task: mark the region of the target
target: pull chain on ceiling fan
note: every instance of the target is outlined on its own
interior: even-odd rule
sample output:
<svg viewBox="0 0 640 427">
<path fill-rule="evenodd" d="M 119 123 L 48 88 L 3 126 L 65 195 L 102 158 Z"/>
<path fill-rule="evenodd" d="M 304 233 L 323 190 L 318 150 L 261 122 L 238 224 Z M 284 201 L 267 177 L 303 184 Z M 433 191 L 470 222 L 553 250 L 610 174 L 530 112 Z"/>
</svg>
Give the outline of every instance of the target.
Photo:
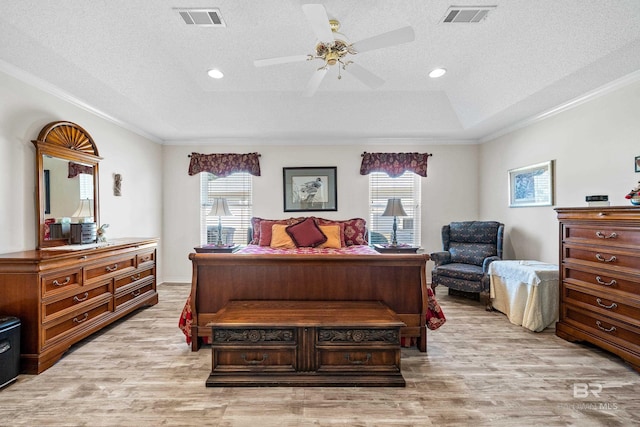
<svg viewBox="0 0 640 427">
<path fill-rule="evenodd" d="M 413 41 L 415 37 L 413 28 L 409 26 L 374 36 L 355 43 L 349 43 L 339 37 L 345 37 L 338 32 L 340 25 L 339 20 L 329 19 L 323 4 L 303 4 L 302 8 L 311 26 L 314 33 L 319 41 L 315 47 L 315 54 L 298 55 L 255 60 L 253 65 L 260 67 L 288 63 L 314 60 L 318 59 L 324 61 L 323 65 L 316 70 L 309 81 L 303 95 L 309 97 L 316 92 L 324 78 L 330 66 L 338 65 L 338 79 L 341 79 L 340 69 L 344 70 L 372 89 L 380 87 L 385 81 L 348 58 L 350 56 L 377 49 L 389 47 Z"/>
</svg>

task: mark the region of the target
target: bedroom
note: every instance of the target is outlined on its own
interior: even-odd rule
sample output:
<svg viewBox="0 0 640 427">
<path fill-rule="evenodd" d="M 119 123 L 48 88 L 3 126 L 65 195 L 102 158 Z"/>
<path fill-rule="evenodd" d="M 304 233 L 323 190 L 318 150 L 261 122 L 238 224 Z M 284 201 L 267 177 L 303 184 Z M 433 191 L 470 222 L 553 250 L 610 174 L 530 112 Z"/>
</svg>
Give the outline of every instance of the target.
<svg viewBox="0 0 640 427">
<path fill-rule="evenodd" d="M 612 205 L 628 205 L 624 196 L 640 178 L 633 170 L 633 160 L 638 154 L 640 88 L 638 67 L 594 87 L 589 96 L 558 111 L 488 139 L 447 141 L 434 138 L 381 136 L 360 138 L 352 135 L 261 137 L 243 136 L 194 141 L 188 138 L 175 144 L 163 144 L 112 121 L 33 78 L 17 72 L 5 56 L 0 79 L 0 167 L 3 171 L 0 183 L 0 209 L 3 225 L 0 229 L 0 253 L 33 249 L 36 243 L 34 201 L 34 151 L 31 143 L 43 125 L 54 120 L 71 120 L 89 130 L 101 150 L 101 222 L 110 224 L 108 236 L 160 236 L 158 283 L 189 283 L 192 269 L 187 256 L 199 242 L 199 179 L 187 175 L 188 154 L 192 152 L 260 152 L 263 175 L 254 180 L 254 215 L 269 218 L 284 217 L 281 200 L 282 168 L 296 166 L 337 166 L 339 211 L 331 214 L 332 218 L 368 217 L 368 179 L 358 174 L 362 151 L 386 151 L 393 141 L 393 151 L 416 151 L 434 153 L 429 160 L 428 177 L 422 180 L 422 223 L 421 246 L 430 252 L 440 248 L 440 226 L 454 220 L 496 219 L 506 223 L 505 259 L 534 259 L 557 264 L 558 246 L 558 224 L 553 207 L 508 208 L 507 170 L 548 160 L 556 161 L 556 197 L 554 206 L 585 206 L 584 197 L 590 194 L 608 194 Z M 111 196 L 112 173 L 120 173 L 123 177 L 121 197 Z M 637 33 L 631 48 L 639 58 Z M 629 381 L 638 382 L 629 370 Z"/>
</svg>

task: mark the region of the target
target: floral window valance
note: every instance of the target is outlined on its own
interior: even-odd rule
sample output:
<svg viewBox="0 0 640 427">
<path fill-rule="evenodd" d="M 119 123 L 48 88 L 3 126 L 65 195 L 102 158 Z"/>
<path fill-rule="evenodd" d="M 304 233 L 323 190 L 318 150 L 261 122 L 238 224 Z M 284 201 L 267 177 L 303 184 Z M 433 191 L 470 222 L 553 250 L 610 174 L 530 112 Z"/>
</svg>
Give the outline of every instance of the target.
<svg viewBox="0 0 640 427">
<path fill-rule="evenodd" d="M 417 174 L 423 177 L 427 177 L 427 159 L 433 154 L 423 153 L 368 153 L 366 152 L 361 155 L 363 157 L 360 170 L 360 175 L 366 175 L 372 172 L 384 172 L 393 178 L 401 176 L 404 172 L 409 171 Z"/>
<path fill-rule="evenodd" d="M 190 158 L 191 158 L 188 173 L 190 175 L 194 175 L 201 172 L 208 172 L 219 177 L 225 177 L 236 172 L 246 172 L 256 176 L 261 176 L 259 161 L 260 154 L 256 153 L 236 154 L 237 153 L 214 154 L 209 154 L 191 153 Z"/>
<path fill-rule="evenodd" d="M 84 174 L 93 175 L 93 167 L 91 166 L 80 164 L 73 162 L 68 162 L 68 178 L 73 178 L 80 174 Z"/>
</svg>

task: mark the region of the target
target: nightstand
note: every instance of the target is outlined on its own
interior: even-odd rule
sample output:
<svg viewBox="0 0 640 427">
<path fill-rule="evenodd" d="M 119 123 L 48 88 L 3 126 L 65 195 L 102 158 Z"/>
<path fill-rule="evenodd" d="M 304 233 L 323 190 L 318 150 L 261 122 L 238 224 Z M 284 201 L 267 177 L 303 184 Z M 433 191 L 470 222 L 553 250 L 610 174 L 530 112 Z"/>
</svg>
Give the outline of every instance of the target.
<svg viewBox="0 0 640 427">
<path fill-rule="evenodd" d="M 241 247 L 237 244 L 233 245 L 226 245 L 218 246 L 213 244 L 204 245 L 195 247 L 194 250 L 198 253 L 232 253 L 238 250 Z"/>
<path fill-rule="evenodd" d="M 387 254 L 416 253 L 421 248 L 407 245 L 400 245 L 394 246 L 390 245 L 374 244 L 373 247 L 378 252 Z"/>
</svg>

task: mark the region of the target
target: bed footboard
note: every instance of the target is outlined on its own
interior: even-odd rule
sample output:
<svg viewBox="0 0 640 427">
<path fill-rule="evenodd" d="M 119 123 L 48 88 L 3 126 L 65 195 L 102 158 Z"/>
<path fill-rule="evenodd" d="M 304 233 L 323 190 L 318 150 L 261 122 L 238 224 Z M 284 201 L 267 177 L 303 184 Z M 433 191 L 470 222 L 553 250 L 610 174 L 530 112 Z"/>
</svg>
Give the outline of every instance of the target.
<svg viewBox="0 0 640 427">
<path fill-rule="evenodd" d="M 202 337 L 209 337 L 212 329 L 207 326 L 213 315 L 231 300 L 304 300 L 355 301 L 381 301 L 394 310 L 406 325 L 401 331 L 401 337 L 415 340 L 420 351 L 426 351 L 427 342 L 426 325 L 427 302 L 426 263 L 429 258 L 427 254 L 369 255 L 276 255 L 224 254 L 191 253 L 189 257 L 193 267 L 191 296 L 192 326 L 192 350 L 197 351 Z"/>
</svg>

